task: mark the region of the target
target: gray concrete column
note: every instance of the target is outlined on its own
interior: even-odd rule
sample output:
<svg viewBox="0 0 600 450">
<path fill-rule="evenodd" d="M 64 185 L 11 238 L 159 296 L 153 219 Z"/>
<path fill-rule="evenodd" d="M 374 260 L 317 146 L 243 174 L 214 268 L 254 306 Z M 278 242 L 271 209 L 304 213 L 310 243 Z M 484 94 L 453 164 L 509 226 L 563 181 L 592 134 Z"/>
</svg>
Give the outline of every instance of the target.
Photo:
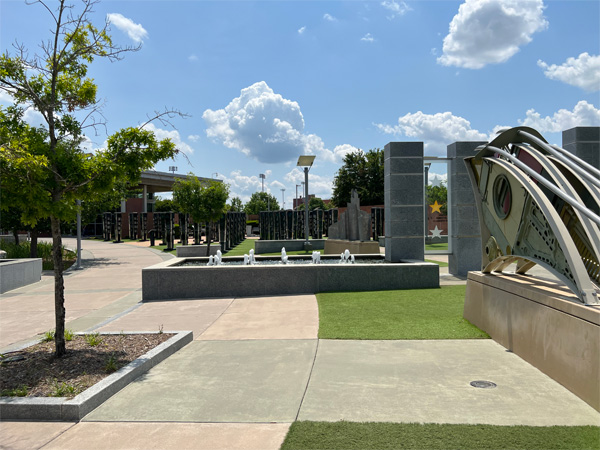
<svg viewBox="0 0 600 450">
<path fill-rule="evenodd" d="M 149 212 L 148 211 L 147 207 L 148 199 L 147 185 L 143 185 L 143 195 L 142 193 L 143 201 L 143 208 L 142 212 L 145 213 Z"/>
<path fill-rule="evenodd" d="M 451 253 L 448 260 L 450 274 L 461 276 L 466 276 L 468 271 L 481 270 L 481 236 L 477 210 L 471 184 L 464 161 L 464 157 L 476 155 L 475 148 L 487 142 L 468 141 L 466 142 L 455 142 L 447 147 L 447 155 L 451 160 L 449 166 L 449 192 L 450 234 L 449 238 Z"/>
<path fill-rule="evenodd" d="M 572 153 L 594 167 L 600 170 L 600 127 L 576 127 L 562 132 L 562 148 Z"/>
<path fill-rule="evenodd" d="M 409 259 L 424 261 L 424 201 L 423 142 L 391 142 L 384 147 L 384 192 L 385 214 L 385 260 L 391 262 L 398 262 Z"/>
</svg>

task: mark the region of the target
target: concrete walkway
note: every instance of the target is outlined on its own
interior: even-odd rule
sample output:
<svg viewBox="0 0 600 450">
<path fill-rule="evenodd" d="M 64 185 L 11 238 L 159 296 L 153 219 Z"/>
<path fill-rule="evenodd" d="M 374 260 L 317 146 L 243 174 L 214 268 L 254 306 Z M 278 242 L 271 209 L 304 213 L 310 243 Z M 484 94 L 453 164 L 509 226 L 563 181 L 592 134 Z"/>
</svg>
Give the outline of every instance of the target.
<svg viewBox="0 0 600 450">
<path fill-rule="evenodd" d="M 278 449 L 294 420 L 477 423 L 509 425 L 600 425 L 600 415 L 570 392 L 491 340 L 457 341 L 335 341 L 318 339 L 318 309 L 315 295 L 150 302 L 140 303 L 141 268 L 160 261 L 163 256 L 141 247 L 84 240 L 86 270 L 71 273 L 67 278 L 67 299 L 68 329 L 124 331 L 193 330 L 195 340 L 112 397 L 78 423 L 0 422 L 0 448 L 89 449 Z M 0 346 L 5 350 L 53 326 L 52 280 L 44 279 L 40 283 L 11 292 L 0 301 Z M 490 380 L 499 386 L 494 389 L 475 389 L 469 383 L 475 380 Z M 443 277 L 454 284 L 462 280 Z"/>
</svg>

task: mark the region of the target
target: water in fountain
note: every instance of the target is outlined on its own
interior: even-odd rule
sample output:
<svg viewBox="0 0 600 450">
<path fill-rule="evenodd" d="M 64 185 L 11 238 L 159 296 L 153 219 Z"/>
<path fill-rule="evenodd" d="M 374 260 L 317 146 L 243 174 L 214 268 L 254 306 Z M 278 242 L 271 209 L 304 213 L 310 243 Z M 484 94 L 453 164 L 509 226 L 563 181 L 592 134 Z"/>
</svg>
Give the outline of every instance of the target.
<svg viewBox="0 0 600 450">
<path fill-rule="evenodd" d="M 286 253 L 285 247 L 282 247 L 281 254 L 281 260 L 283 264 L 287 264 L 288 262 L 288 257 Z"/>
<path fill-rule="evenodd" d="M 254 249 L 250 249 L 249 252 L 249 264 L 253 265 L 257 262 L 256 261 L 254 254 Z"/>
<path fill-rule="evenodd" d="M 215 265 L 214 261 L 214 257 L 211 255 L 210 254 L 207 265 L 210 266 L 211 266 Z"/>
</svg>

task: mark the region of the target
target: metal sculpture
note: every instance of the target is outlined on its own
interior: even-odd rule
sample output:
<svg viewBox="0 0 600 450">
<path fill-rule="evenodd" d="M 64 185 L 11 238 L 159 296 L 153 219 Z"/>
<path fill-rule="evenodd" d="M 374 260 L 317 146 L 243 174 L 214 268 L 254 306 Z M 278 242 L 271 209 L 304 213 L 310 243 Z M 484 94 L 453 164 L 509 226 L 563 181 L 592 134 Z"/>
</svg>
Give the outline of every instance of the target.
<svg viewBox="0 0 600 450">
<path fill-rule="evenodd" d="M 561 148 L 550 144 L 535 130 L 527 127 L 516 127 L 503 132 L 488 144 L 478 147 L 476 156 L 465 158 L 476 201 L 482 237 L 482 269 L 484 273 L 501 272 L 511 264 L 517 263 L 515 273 L 524 274 L 537 264 L 548 270 L 567 285 L 584 304 L 599 304 L 598 296 L 600 283 L 600 171 Z"/>
</svg>

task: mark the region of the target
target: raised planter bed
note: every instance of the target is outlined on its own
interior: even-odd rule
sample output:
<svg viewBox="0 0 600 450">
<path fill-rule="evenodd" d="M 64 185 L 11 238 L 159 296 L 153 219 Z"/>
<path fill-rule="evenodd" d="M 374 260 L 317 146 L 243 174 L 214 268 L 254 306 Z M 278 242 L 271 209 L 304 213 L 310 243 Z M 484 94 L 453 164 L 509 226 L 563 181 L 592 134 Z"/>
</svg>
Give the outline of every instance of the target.
<svg viewBox="0 0 600 450">
<path fill-rule="evenodd" d="M 34 283 L 41 280 L 42 266 L 42 258 L 24 258 L 22 259 L 0 259 L 0 293 L 4 293 L 8 291 Z"/>
<path fill-rule="evenodd" d="M 177 332 L 177 334 L 116 372 L 110 375 L 72 399 L 47 397 L 24 398 L 20 397 L 0 397 L 0 417 L 4 420 L 43 420 L 66 421 L 78 421 L 138 377 L 193 340 L 193 333 L 189 331 Z"/>
</svg>

